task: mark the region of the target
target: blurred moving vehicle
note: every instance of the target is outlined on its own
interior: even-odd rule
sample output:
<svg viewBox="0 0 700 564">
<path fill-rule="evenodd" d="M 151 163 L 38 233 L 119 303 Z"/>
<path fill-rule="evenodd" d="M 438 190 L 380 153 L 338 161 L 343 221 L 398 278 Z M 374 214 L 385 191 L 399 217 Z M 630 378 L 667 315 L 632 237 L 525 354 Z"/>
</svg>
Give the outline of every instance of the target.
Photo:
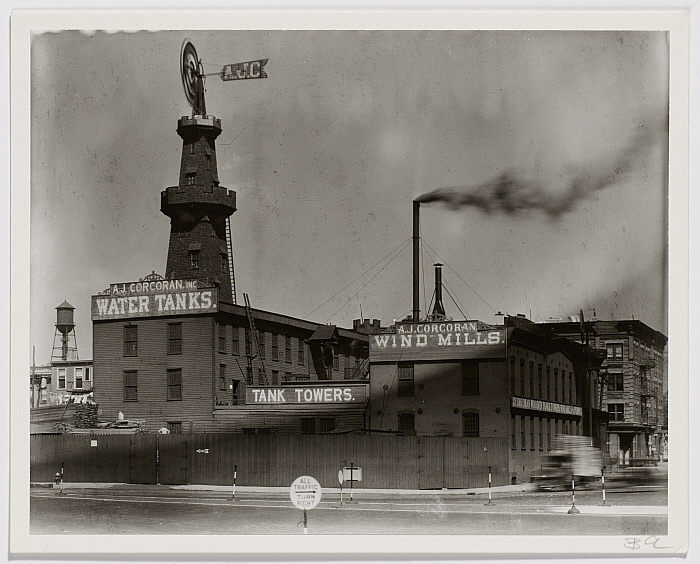
<svg viewBox="0 0 700 564">
<path fill-rule="evenodd" d="M 581 436 L 567 435 L 557 435 L 554 440 L 555 450 L 542 457 L 540 470 L 532 473 L 530 479 L 536 490 L 545 491 L 564 491 L 572 488 L 572 476 L 575 477 L 576 487 L 584 488 L 596 483 L 600 479 L 601 471 L 604 466 L 601 451 L 590 444 L 590 438 Z"/>
</svg>

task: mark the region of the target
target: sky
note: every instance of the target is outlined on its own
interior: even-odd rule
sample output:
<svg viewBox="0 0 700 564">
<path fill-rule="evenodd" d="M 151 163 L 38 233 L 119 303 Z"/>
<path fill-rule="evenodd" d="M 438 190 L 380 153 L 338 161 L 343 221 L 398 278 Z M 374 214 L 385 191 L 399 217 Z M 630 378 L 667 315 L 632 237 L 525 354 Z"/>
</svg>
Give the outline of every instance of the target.
<svg viewBox="0 0 700 564">
<path fill-rule="evenodd" d="M 268 79 L 224 82 L 215 76 L 206 78 L 206 110 L 223 122 L 216 152 L 221 185 L 236 191 L 238 209 L 231 218 L 238 302 L 246 292 L 253 307 L 347 328 L 359 317 L 380 319 L 384 326 L 411 313 L 411 270 L 412 200 L 421 200 L 421 308 L 425 313 L 433 292 L 433 262 L 442 262 L 447 316 L 496 323 L 503 319 L 495 313 L 523 314 L 537 321 L 577 314 L 602 319 L 638 319 L 667 335 L 666 280 L 667 248 L 668 48 L 666 35 L 658 32 L 432 31 L 255 31 L 116 33 L 68 31 L 35 34 L 31 54 L 31 339 L 38 365 L 50 361 L 57 306 L 65 300 L 74 306 L 79 358 L 92 358 L 90 298 L 113 283 L 136 281 L 153 272 L 164 274 L 170 225 L 160 210 L 160 191 L 177 183 L 182 142 L 176 131 L 178 117 L 191 114 L 181 83 L 178 58 L 184 38 L 191 39 L 208 73 L 231 63 L 266 58 Z"/>
</svg>

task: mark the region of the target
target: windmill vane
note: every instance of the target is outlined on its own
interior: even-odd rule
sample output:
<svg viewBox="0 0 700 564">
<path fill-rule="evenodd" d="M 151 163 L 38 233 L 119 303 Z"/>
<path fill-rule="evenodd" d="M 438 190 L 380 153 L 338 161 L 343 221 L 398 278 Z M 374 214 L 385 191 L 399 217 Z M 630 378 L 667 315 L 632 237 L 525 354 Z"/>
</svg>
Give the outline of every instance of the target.
<svg viewBox="0 0 700 564">
<path fill-rule="evenodd" d="M 268 78 L 264 68 L 269 59 L 261 59 L 224 65 L 219 72 L 207 74 L 203 73 L 203 66 L 191 41 L 187 39 L 182 43 L 180 59 L 180 71 L 186 98 L 192 107 L 195 114 L 206 114 L 204 98 L 204 77 L 217 75 L 224 81 Z"/>
</svg>

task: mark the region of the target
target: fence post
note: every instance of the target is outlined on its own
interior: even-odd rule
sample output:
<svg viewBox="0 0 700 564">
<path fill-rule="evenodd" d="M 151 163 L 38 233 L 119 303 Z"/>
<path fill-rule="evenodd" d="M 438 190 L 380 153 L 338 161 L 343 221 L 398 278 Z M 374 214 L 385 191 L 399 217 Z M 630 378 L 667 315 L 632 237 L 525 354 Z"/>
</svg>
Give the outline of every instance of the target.
<svg viewBox="0 0 700 564">
<path fill-rule="evenodd" d="M 604 468 L 601 469 L 601 474 L 602 494 L 602 503 L 598 504 L 601 506 L 606 506 L 605 482 L 604 473 Z"/>
<path fill-rule="evenodd" d="M 231 501 L 235 501 L 236 480 L 237 474 L 237 465 L 234 465 L 233 485 Z"/>
<path fill-rule="evenodd" d="M 575 478 L 573 474 L 572 475 L 572 505 L 569 509 L 567 513 L 570 514 L 576 514 L 580 513 L 580 511 L 575 505 Z"/>
<path fill-rule="evenodd" d="M 488 469 L 488 501 L 485 505 L 493 505 L 491 495 L 492 497 L 491 490 L 491 475 L 492 477 L 491 470 L 491 466 L 489 466 Z"/>
</svg>

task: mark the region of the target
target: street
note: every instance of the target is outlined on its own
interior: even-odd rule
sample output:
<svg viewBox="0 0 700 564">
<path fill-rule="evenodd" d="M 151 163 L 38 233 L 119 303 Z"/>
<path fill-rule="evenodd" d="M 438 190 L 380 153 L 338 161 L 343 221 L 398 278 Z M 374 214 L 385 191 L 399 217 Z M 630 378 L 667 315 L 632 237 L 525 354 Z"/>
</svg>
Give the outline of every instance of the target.
<svg viewBox="0 0 700 564">
<path fill-rule="evenodd" d="M 325 491 L 318 506 L 308 511 L 308 534 L 520 534 L 661 535 L 667 532 L 667 487 L 640 487 L 635 489 L 606 492 L 606 506 L 600 506 L 601 490 L 576 491 L 575 504 L 580 514 L 567 514 L 573 502 L 570 492 L 495 491 L 490 506 L 487 494 L 444 491 L 429 492 L 375 493 L 364 490 L 355 491 L 351 504 L 346 489 L 341 507 L 339 491 Z M 204 491 L 155 486 L 120 485 L 112 487 L 65 487 L 63 495 L 53 488 L 32 488 L 30 507 L 30 533 L 39 534 L 302 534 L 303 512 L 292 505 L 288 493 L 281 491 L 248 491 L 239 488 L 233 501 L 230 490 Z"/>
</svg>

